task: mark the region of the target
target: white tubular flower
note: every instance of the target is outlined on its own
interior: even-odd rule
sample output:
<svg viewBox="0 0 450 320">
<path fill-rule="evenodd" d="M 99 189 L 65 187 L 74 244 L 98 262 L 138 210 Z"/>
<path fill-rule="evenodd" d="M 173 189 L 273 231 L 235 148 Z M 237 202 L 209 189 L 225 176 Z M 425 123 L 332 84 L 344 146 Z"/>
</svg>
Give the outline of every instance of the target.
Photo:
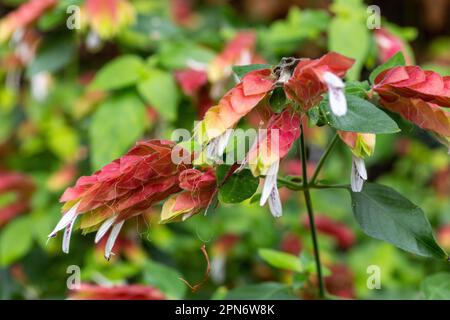
<svg viewBox="0 0 450 320">
<path fill-rule="evenodd" d="M 77 209 L 79 205 L 79 202 L 73 206 L 68 212 L 66 212 L 57 224 L 53 231 L 50 233 L 48 237 L 51 238 L 56 236 L 57 232 L 67 227 L 76 217 L 78 213 L 77 214 Z"/>
<path fill-rule="evenodd" d="M 221 162 L 222 160 L 222 156 L 225 150 L 226 146 L 227 146 L 232 134 L 232 130 L 231 129 L 227 129 L 224 133 L 210 141 L 206 148 L 206 157 L 217 162 Z"/>
<path fill-rule="evenodd" d="M 123 219 L 122 221 L 116 224 L 112 227 L 111 231 L 106 243 L 105 250 L 105 257 L 108 261 L 109 260 L 112 253 L 112 250 L 114 246 L 116 240 L 125 221 Z"/>
<path fill-rule="evenodd" d="M 260 206 L 264 206 L 268 199 L 269 201 L 269 207 L 273 216 L 276 217 L 282 217 L 282 207 L 280 198 L 277 186 L 277 179 L 279 167 L 279 160 L 274 162 L 268 170 L 265 180 L 261 196 L 260 202 Z"/>
<path fill-rule="evenodd" d="M 353 192 L 361 192 L 364 183 L 367 179 L 367 172 L 365 166 L 364 159 L 361 158 L 354 155 L 353 155 L 352 159 L 351 180 L 351 188 Z"/>
<path fill-rule="evenodd" d="M 325 72 L 323 76 L 323 81 L 327 84 L 329 96 L 329 101 L 332 112 L 337 116 L 342 116 L 346 114 L 347 110 L 347 103 L 344 91 L 345 85 L 341 78 L 330 72 Z"/>
</svg>

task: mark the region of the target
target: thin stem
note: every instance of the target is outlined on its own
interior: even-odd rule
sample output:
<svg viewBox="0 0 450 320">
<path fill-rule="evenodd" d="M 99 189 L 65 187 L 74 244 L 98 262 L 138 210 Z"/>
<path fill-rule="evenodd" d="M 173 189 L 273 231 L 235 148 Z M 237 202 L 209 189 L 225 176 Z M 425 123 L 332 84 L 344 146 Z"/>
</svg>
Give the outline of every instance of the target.
<svg viewBox="0 0 450 320">
<path fill-rule="evenodd" d="M 303 190 L 303 183 L 301 182 L 295 182 L 288 179 L 282 177 L 278 177 L 277 179 L 278 183 L 282 184 L 288 188 L 289 189 L 294 190 L 296 191 Z"/>
<path fill-rule="evenodd" d="M 321 169 L 331 152 L 333 148 L 338 140 L 338 134 L 336 133 L 328 145 L 325 151 L 321 157 L 317 165 L 313 175 L 311 178 L 310 183 L 312 185 L 314 185 L 316 181 Z"/>
<path fill-rule="evenodd" d="M 317 274 L 319 289 L 319 297 L 324 300 L 325 296 L 325 288 L 322 273 L 322 269 L 320 259 L 320 255 L 319 247 L 317 239 L 316 228 L 314 219 L 314 215 L 311 198 L 309 190 L 308 179 L 307 174 L 306 151 L 304 136 L 303 126 L 301 124 L 300 149 L 302 163 L 303 185 L 303 191 L 305 199 L 308 215 L 309 220 L 314 252 Z"/>
</svg>

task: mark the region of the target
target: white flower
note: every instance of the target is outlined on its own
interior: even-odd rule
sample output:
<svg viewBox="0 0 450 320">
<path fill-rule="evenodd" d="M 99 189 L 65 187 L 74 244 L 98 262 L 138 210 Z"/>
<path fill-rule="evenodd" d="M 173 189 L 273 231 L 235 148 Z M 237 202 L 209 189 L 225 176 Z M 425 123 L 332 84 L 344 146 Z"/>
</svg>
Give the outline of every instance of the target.
<svg viewBox="0 0 450 320">
<path fill-rule="evenodd" d="M 78 215 L 77 211 L 78 205 L 79 207 L 79 202 L 73 206 L 69 211 L 65 213 L 56 226 L 53 231 L 49 234 L 49 238 L 55 237 L 57 233 L 65 228 L 63 237 L 62 250 L 64 253 L 68 253 L 69 251 L 70 240 L 73 227 L 74 224 Z"/>
<path fill-rule="evenodd" d="M 352 159 L 351 180 L 351 188 L 353 192 L 359 192 L 362 190 L 363 186 L 365 180 L 367 180 L 367 173 L 363 159 L 353 155 Z"/>
<path fill-rule="evenodd" d="M 260 201 L 260 206 L 264 206 L 267 201 L 269 201 L 269 207 L 271 212 L 274 217 L 282 217 L 282 207 L 280 198 L 277 186 L 277 179 L 279 167 L 279 160 L 278 160 L 272 164 L 267 173 L 265 179 Z"/>
<path fill-rule="evenodd" d="M 110 258 L 111 252 L 114 246 L 116 240 L 125 221 L 123 219 L 122 221 L 118 223 L 113 226 L 107 241 L 105 248 L 105 257 L 108 261 Z"/>
<path fill-rule="evenodd" d="M 347 110 L 347 103 L 346 98 L 344 92 L 345 85 L 341 78 L 330 72 L 324 72 L 323 79 L 327 85 L 328 89 L 329 97 L 329 101 L 332 112 L 337 116 L 342 116 L 346 114 Z"/>
<path fill-rule="evenodd" d="M 212 139 L 209 143 L 206 148 L 206 157 L 217 162 L 221 162 L 222 160 L 222 156 L 229 141 L 231 137 L 233 130 L 229 129 L 227 129 L 224 133 L 217 137 Z"/>
</svg>

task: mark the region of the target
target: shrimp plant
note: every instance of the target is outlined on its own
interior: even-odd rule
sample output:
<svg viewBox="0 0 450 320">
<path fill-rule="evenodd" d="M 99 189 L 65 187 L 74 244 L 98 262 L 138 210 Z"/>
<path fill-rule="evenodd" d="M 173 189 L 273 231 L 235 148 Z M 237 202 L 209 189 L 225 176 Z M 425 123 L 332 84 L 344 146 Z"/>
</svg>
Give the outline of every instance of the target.
<svg viewBox="0 0 450 320">
<path fill-rule="evenodd" d="M 262 206 L 267 204 L 274 218 L 282 219 L 283 210 L 278 188 L 285 188 L 302 193 L 309 220 L 314 253 L 319 297 L 326 298 L 319 246 L 314 218 L 314 205 L 310 193 L 322 189 L 344 189 L 350 193 L 351 205 L 355 219 L 367 235 L 389 242 L 402 249 L 417 255 L 445 260 L 450 258 L 437 243 L 425 214 L 419 207 L 390 187 L 369 182 L 364 160 L 374 152 L 377 134 L 393 134 L 401 131 L 391 116 L 402 117 L 429 132 L 448 148 L 450 133 L 450 114 L 447 110 L 450 106 L 450 77 L 443 77 L 437 73 L 423 70 L 417 66 L 407 66 L 400 52 L 371 73 L 368 81 L 343 82 L 347 72 L 355 61 L 333 51 L 317 59 L 284 57 L 278 65 L 256 64 L 232 67 L 238 83 L 222 97 L 216 105 L 208 109 L 202 120 L 193 126 L 192 136 L 178 135 L 173 141 L 156 139 L 139 142 L 122 157 L 108 164 L 92 175 L 79 178 L 75 186 L 67 189 L 61 197 L 63 216 L 49 236 L 53 237 L 63 230 L 63 251 L 68 253 L 72 228 L 79 228 L 84 233 L 96 232 L 95 243 L 106 237 L 105 256 L 109 260 L 115 242 L 125 222 L 143 215 L 152 207 L 162 202 L 160 221 L 164 223 L 183 221 L 198 213 L 213 214 L 215 207 L 222 203 L 238 203 L 251 198 Z M 349 181 L 330 183 L 321 179 L 321 169 L 332 158 L 334 147 L 342 142 L 353 156 Z M 334 134 L 312 173 L 308 174 L 308 142 L 305 136 L 307 126 L 330 127 Z M 298 176 L 283 176 L 279 174 L 280 163 L 292 149 L 296 150 L 302 165 L 302 174 Z M 255 113 L 259 115 L 256 131 L 252 139 L 236 127 L 242 118 Z"/>
</svg>

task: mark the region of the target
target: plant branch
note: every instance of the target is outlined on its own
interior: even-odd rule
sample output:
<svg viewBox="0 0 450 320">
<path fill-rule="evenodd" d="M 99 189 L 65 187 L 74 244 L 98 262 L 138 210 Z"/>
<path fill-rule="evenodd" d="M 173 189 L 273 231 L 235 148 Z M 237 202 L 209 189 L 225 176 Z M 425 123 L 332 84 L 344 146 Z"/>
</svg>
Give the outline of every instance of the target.
<svg viewBox="0 0 450 320">
<path fill-rule="evenodd" d="M 301 123 L 300 149 L 302 165 L 303 183 L 303 191 L 305 199 L 308 215 L 310 226 L 312 240 L 317 273 L 318 284 L 319 288 L 319 297 L 324 300 L 325 296 L 325 288 L 322 273 L 322 269 L 320 259 L 320 252 L 318 243 L 315 223 L 314 219 L 314 215 L 311 198 L 310 194 L 307 174 L 306 149 L 304 138 L 304 133 L 303 126 Z"/>
<path fill-rule="evenodd" d="M 314 185 L 316 181 L 322 167 L 326 161 L 336 143 L 337 143 L 338 139 L 338 134 L 336 133 L 328 145 L 325 151 L 321 157 L 317 165 L 313 175 L 311 178 L 310 183 L 312 185 Z"/>
</svg>

